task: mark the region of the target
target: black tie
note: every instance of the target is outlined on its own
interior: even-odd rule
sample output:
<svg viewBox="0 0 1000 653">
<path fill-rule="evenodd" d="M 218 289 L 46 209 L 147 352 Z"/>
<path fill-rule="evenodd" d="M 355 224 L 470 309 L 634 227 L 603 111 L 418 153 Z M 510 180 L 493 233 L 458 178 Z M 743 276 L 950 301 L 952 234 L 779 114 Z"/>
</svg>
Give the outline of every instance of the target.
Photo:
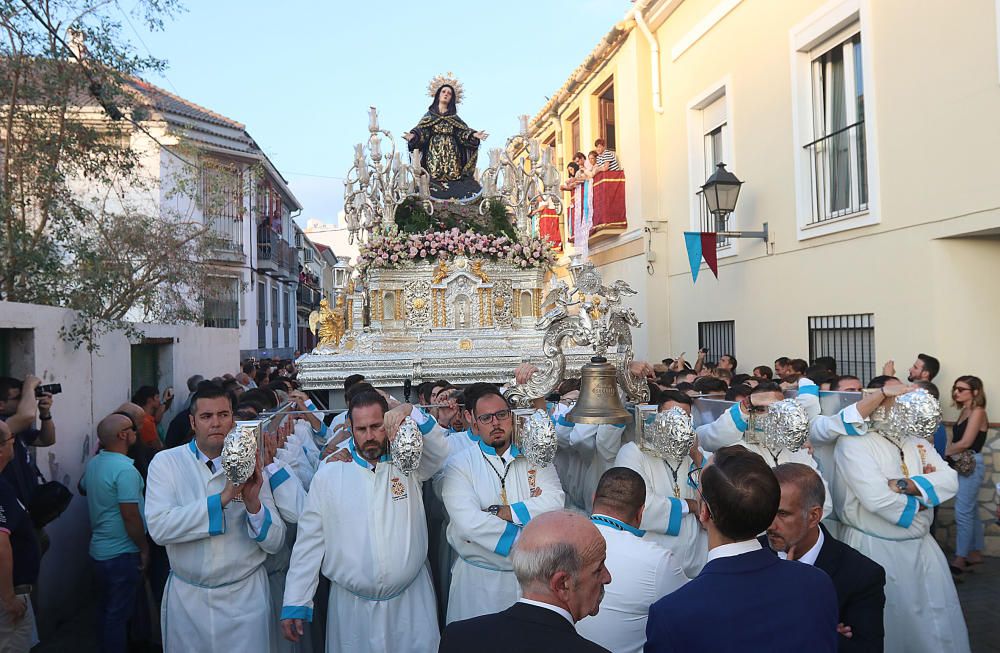
<svg viewBox="0 0 1000 653">
<path fill-rule="evenodd" d="M 206 463 L 205 463 L 210 472 L 214 474 L 214 465 L 212 460 L 207 460 Z"/>
</svg>

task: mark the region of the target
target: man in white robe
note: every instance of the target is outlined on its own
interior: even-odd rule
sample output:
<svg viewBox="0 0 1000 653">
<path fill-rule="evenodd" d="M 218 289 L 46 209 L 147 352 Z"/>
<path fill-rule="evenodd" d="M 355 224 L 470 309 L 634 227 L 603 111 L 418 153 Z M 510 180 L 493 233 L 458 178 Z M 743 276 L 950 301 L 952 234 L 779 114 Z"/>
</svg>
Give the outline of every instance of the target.
<svg viewBox="0 0 1000 653">
<path fill-rule="evenodd" d="M 765 382 L 755 387 L 749 397 L 732 406 L 713 422 L 696 428 L 699 441 L 706 451 L 714 451 L 721 447 L 739 444 L 761 456 L 771 468 L 784 463 L 799 463 L 808 465 L 823 477 L 816 461 L 806 446 L 794 451 L 784 448 L 774 452 L 764 446 L 761 440 L 762 432 L 760 428 L 751 426 L 755 414 L 766 412 L 768 406 L 785 398 L 782 390 L 776 383 Z M 819 414 L 818 386 L 804 378 L 799 386 L 799 400 L 806 412 L 807 417 Z M 827 480 L 823 478 L 827 493 L 824 509 L 824 519 L 833 513 L 833 503 Z"/>
<path fill-rule="evenodd" d="M 614 465 L 615 458 L 621 448 L 625 424 L 579 424 L 569 421 L 565 415 L 572 409 L 572 404 L 557 403 L 552 414 L 558 441 L 558 449 L 554 463 L 566 496 L 566 506 L 590 512 L 594 492 L 603 473 Z"/>
<path fill-rule="evenodd" d="M 933 443 L 910 436 L 895 436 L 882 431 L 881 422 L 875 422 L 857 436 L 838 438 L 835 451 L 838 496 L 836 500 L 841 520 L 840 539 L 884 567 L 886 575 L 885 596 L 885 652 L 902 653 L 962 653 L 970 650 L 967 630 L 961 607 L 945 556 L 929 531 L 934 507 L 954 496 L 958 488 L 957 474 L 936 452 Z M 867 404 L 879 402 L 884 409 L 891 407 L 895 397 L 911 389 L 893 377 L 877 377 L 869 383 L 869 388 L 879 388 L 879 393 L 858 403 L 861 415 L 866 418 Z"/>
<path fill-rule="evenodd" d="M 465 406 L 466 420 L 480 440 L 475 447 L 464 448 L 451 458 L 441 480 L 441 494 L 449 516 L 448 541 L 460 558 L 454 563 L 447 612 L 447 623 L 505 610 L 519 599 L 519 586 L 512 570 L 509 554 L 521 528 L 533 517 L 545 512 L 563 508 L 564 496 L 554 465 L 539 468 L 523 457 L 512 441 L 514 417 L 506 400 L 493 384 L 477 383 L 465 389 Z"/>
<path fill-rule="evenodd" d="M 405 403 L 389 412 L 384 397 L 374 392 L 363 392 L 353 396 L 348 421 L 353 436 L 347 442 L 350 460 L 323 463 L 315 476 L 299 519 L 284 595 L 281 625 L 286 638 L 295 641 L 304 633 L 304 622 L 312 620 L 313 600 L 321 571 L 331 582 L 327 618 L 326 652 L 331 653 L 348 651 L 394 653 L 399 651 L 430 652 L 437 650 L 439 633 L 433 588 L 427 566 L 427 530 L 421 484 L 442 467 L 447 451 L 443 431 L 430 415 Z M 406 416 L 414 418 L 425 438 L 419 468 L 407 475 L 398 470 L 388 454 L 389 444 Z"/>
<path fill-rule="evenodd" d="M 576 626 L 578 634 L 616 653 L 641 653 L 646 640 L 645 631 L 650 606 L 664 596 L 684 585 L 688 580 L 672 552 L 643 537 L 643 531 L 638 528 L 644 508 L 645 496 L 645 482 L 635 471 L 622 467 L 614 467 L 603 475 L 596 490 L 592 520 L 606 541 L 607 547 L 605 563 L 612 577 L 596 615 L 584 617 Z"/>
<path fill-rule="evenodd" d="M 265 483 L 259 466 L 245 484 L 236 488 L 226 477 L 221 468 L 222 443 L 233 426 L 233 406 L 229 395 L 220 389 L 211 388 L 197 392 L 191 402 L 191 425 L 196 435 L 189 444 L 160 452 L 151 462 L 148 474 L 145 515 L 152 540 L 166 547 L 171 569 L 162 602 L 161 627 L 164 653 L 196 651 L 273 651 L 276 644 L 267 576 L 263 564 L 267 555 L 280 551 L 285 535 L 285 524 L 276 511 L 269 485 Z"/>
<path fill-rule="evenodd" d="M 703 466 L 705 457 L 696 443 L 675 469 L 665 460 L 641 450 L 636 442 L 629 442 L 622 446 L 615 461 L 616 466 L 632 469 L 642 477 L 646 485 L 644 508 L 639 526 L 644 532 L 643 537 L 673 552 L 685 574 L 692 578 L 699 574 L 706 561 L 708 550 L 708 539 L 697 518 L 698 487 L 688 478 L 691 471 Z M 658 409 L 658 413 L 676 407 L 690 414 L 691 398 L 679 391 L 666 391 Z"/>
</svg>

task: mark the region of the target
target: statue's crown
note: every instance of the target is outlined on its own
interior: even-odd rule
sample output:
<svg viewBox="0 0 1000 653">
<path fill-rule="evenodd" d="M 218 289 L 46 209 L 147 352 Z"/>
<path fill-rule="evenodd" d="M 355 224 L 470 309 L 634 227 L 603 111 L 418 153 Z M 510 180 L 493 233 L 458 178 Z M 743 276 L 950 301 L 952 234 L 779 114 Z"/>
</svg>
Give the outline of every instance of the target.
<svg viewBox="0 0 1000 653">
<path fill-rule="evenodd" d="M 451 86 L 454 90 L 455 94 L 455 101 L 456 105 L 461 103 L 464 92 L 464 89 L 461 82 L 454 77 L 453 73 L 449 71 L 447 74 L 442 74 L 435 77 L 428 83 L 428 94 L 431 98 L 435 97 L 439 89 L 445 85 Z"/>
</svg>

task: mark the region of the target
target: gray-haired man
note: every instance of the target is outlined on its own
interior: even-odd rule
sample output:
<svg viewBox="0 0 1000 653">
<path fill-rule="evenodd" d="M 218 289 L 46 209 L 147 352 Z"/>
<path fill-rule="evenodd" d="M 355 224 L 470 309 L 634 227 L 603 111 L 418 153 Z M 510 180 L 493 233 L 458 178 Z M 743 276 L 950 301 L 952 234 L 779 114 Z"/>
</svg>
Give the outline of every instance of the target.
<svg viewBox="0 0 1000 653">
<path fill-rule="evenodd" d="M 511 650 L 515 632 L 517 644 L 512 648 L 523 651 L 545 651 L 549 653 L 595 653 L 607 650 L 577 634 L 574 624 L 585 616 L 597 614 L 606 584 L 611 583 L 611 576 L 605 565 L 606 545 L 602 535 L 586 516 L 573 511 L 557 510 L 538 515 L 524 527 L 512 553 L 512 563 L 523 597 L 507 610 L 449 624 L 442 634 L 439 653 L 475 650 L 485 653 L 506 653 Z"/>
</svg>

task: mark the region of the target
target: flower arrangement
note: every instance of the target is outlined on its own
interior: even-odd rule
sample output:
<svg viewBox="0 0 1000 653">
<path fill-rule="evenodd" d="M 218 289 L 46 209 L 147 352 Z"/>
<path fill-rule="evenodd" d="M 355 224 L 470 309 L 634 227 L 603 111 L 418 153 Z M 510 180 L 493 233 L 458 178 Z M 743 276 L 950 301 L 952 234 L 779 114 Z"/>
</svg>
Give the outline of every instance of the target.
<svg viewBox="0 0 1000 653">
<path fill-rule="evenodd" d="M 395 230 L 380 234 L 375 234 L 359 248 L 359 269 L 363 271 L 370 268 L 400 268 L 412 263 L 461 256 L 507 262 L 522 268 L 550 266 L 555 262 L 556 256 L 548 240 L 533 236 L 521 242 L 502 234 L 481 234 L 470 230 L 463 232 L 456 227 L 449 230 L 410 234 Z"/>
</svg>

